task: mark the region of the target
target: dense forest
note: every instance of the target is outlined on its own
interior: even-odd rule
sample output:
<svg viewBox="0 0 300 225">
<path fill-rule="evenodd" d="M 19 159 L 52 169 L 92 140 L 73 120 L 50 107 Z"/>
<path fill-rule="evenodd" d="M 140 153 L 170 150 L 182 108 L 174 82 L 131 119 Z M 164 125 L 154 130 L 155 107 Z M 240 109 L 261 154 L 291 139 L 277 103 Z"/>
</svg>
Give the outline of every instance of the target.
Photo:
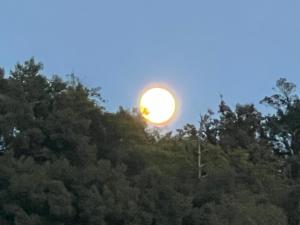
<svg viewBox="0 0 300 225">
<path fill-rule="evenodd" d="M 92 89 L 84 86 L 74 75 L 65 80 L 56 75 L 51 78 L 42 74 L 42 64 L 30 59 L 22 64 L 18 63 L 10 73 L 0 70 L 0 225 L 7 225 L 300 225 L 300 100 L 296 93 L 296 85 L 283 78 L 278 80 L 272 96 L 262 97 L 261 103 L 273 108 L 273 114 L 265 115 L 257 110 L 254 104 L 237 104 L 233 109 L 221 98 L 218 112 L 209 111 L 199 119 L 200 125 L 188 124 L 172 133 L 162 133 L 157 130 L 149 128 L 138 112 L 121 108 L 115 113 L 107 111 L 99 89 Z M 200 141 L 203 164 L 201 178 L 198 178 L 197 157 L 197 142 Z"/>
</svg>

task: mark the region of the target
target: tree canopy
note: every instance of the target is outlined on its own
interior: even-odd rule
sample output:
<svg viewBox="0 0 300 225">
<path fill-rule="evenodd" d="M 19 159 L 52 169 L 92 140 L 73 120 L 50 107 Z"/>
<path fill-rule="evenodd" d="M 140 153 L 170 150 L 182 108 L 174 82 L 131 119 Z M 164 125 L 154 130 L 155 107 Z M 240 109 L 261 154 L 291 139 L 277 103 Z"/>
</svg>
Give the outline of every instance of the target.
<svg viewBox="0 0 300 225">
<path fill-rule="evenodd" d="M 277 81 L 274 95 L 262 98 L 262 103 L 274 108 L 274 113 L 267 116 L 259 112 L 254 104 L 238 104 L 233 108 L 227 105 L 224 99 L 221 99 L 218 112 L 209 111 L 200 118 L 200 126 L 189 124 L 173 133 L 163 133 L 148 128 L 146 123 L 138 112 L 121 108 L 115 113 L 107 111 L 99 88 L 89 88 L 84 85 L 72 74 L 66 81 L 59 76 L 46 76 L 42 73 L 43 65 L 32 59 L 18 65 L 8 74 L 0 68 L 0 224 L 7 225 L 254 225 L 300 225 L 300 101 L 296 93 L 296 85 L 282 78 Z M 201 141 L 203 172 L 200 180 L 197 175 L 197 141 Z"/>
</svg>

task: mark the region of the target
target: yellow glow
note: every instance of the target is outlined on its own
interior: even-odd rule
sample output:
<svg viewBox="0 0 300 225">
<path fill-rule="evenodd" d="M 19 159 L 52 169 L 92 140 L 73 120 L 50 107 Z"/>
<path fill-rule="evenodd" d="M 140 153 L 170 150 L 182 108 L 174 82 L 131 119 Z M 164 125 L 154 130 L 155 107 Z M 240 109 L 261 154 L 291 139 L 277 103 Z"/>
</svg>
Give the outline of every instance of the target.
<svg viewBox="0 0 300 225">
<path fill-rule="evenodd" d="M 161 88 L 152 88 L 148 90 L 142 95 L 142 96 L 140 100 L 140 111 L 144 118 L 150 122 L 159 125 L 163 124 L 167 122 L 171 119 L 175 112 L 176 106 L 175 99 L 170 92 L 165 89 Z"/>
</svg>

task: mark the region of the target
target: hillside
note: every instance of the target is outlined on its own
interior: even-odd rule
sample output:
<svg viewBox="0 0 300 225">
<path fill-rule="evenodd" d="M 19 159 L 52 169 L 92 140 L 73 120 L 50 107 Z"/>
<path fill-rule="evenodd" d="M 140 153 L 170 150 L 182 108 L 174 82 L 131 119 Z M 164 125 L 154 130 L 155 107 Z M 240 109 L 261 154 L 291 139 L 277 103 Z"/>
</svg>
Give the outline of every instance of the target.
<svg viewBox="0 0 300 225">
<path fill-rule="evenodd" d="M 284 79 L 278 80 L 274 95 L 263 98 L 262 102 L 274 108 L 274 115 L 263 116 L 254 105 L 237 104 L 232 110 L 222 98 L 217 113 L 209 112 L 201 118 L 201 133 L 195 125 L 189 124 L 173 133 L 163 134 L 156 130 L 148 129 L 146 123 L 137 112 L 125 110 L 121 106 L 117 113 L 107 111 L 99 89 L 92 89 L 84 86 L 73 75 L 66 81 L 58 76 L 49 77 L 42 74 L 43 65 L 31 59 L 22 64 L 18 64 L 8 75 L 1 69 L 0 77 L 0 225 L 296 225 L 300 224 L 300 132 L 300 101 L 295 93 L 296 86 Z M 199 135 L 202 151 L 202 177 L 198 180 L 197 155 L 197 141 Z"/>
</svg>

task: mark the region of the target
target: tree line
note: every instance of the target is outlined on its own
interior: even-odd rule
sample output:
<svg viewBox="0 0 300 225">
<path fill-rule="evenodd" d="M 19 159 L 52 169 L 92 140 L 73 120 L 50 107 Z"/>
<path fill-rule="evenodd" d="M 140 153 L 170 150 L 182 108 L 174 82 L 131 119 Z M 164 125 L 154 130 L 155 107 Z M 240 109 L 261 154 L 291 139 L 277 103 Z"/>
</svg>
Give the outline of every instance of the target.
<svg viewBox="0 0 300 225">
<path fill-rule="evenodd" d="M 43 65 L 32 59 L 18 64 L 7 74 L 0 68 L 0 225 L 270 225 L 300 225 L 300 100 L 296 93 L 296 85 L 283 78 L 277 80 L 273 95 L 262 98 L 261 103 L 273 108 L 274 114 L 264 115 L 258 111 L 254 104 L 238 104 L 232 109 L 222 98 L 217 112 L 209 111 L 200 118 L 200 127 L 189 123 L 175 132 L 163 133 L 148 128 L 146 123 L 138 112 L 121 108 L 115 113 L 107 111 L 99 88 L 92 89 L 85 86 L 72 75 L 66 81 L 58 76 L 48 77 L 42 74 Z M 197 143 L 200 139 L 203 166 L 201 180 L 197 175 Z"/>
</svg>

